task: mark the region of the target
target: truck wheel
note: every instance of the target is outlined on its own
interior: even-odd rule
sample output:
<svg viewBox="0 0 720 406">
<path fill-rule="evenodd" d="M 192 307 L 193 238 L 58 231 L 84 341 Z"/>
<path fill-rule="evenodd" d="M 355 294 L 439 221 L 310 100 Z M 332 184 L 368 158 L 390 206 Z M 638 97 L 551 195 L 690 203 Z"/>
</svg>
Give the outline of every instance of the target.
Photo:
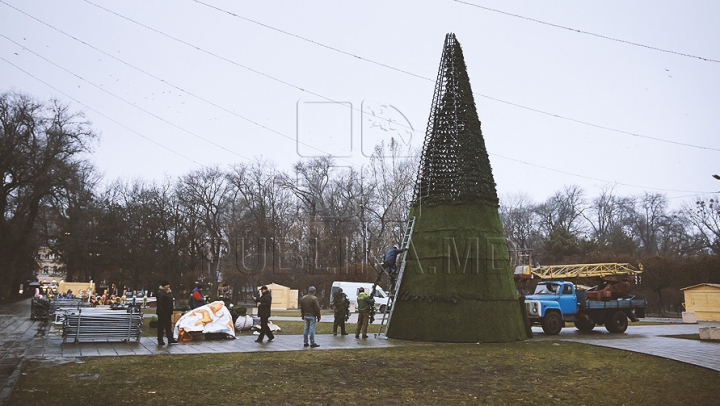
<svg viewBox="0 0 720 406">
<path fill-rule="evenodd" d="M 555 312 L 548 312 L 542 320 L 541 325 L 544 332 L 548 335 L 555 335 L 559 334 L 561 330 L 564 325 L 562 318 L 559 313 Z"/>
<path fill-rule="evenodd" d="M 608 331 L 612 333 L 624 333 L 628 326 L 628 320 L 626 314 L 622 311 L 617 311 L 606 321 L 605 326 Z"/>
<path fill-rule="evenodd" d="M 574 321 L 575 326 L 579 331 L 588 332 L 593 330 L 595 326 L 595 322 L 588 317 L 584 315 L 577 317 L 579 318 Z"/>
</svg>

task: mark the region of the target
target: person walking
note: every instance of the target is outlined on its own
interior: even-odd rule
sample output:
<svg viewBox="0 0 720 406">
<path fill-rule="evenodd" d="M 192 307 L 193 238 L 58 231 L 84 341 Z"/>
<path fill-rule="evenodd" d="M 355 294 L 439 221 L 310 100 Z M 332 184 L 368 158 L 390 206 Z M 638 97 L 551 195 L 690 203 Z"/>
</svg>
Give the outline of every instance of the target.
<svg viewBox="0 0 720 406">
<path fill-rule="evenodd" d="M 370 296 L 366 294 L 363 287 L 360 287 L 357 299 L 358 320 L 356 330 L 355 339 L 360 338 L 360 334 L 362 331 L 362 338 L 368 338 L 367 333 L 368 324 L 369 320 L 369 314 L 371 309 L 374 304 L 374 299 Z"/>
<path fill-rule="evenodd" d="M 308 290 L 308 294 L 303 296 L 300 301 L 301 318 L 303 319 L 304 323 L 303 337 L 304 343 L 304 347 L 308 347 L 315 348 L 320 346 L 315 341 L 315 335 L 316 323 L 321 320 L 320 306 L 318 298 L 315 295 L 316 289 L 314 286 L 310 286 Z"/>
<path fill-rule="evenodd" d="M 344 291 L 340 287 L 337 292 L 333 296 L 332 307 L 334 312 L 333 335 L 337 335 L 338 327 L 340 327 L 341 331 L 341 335 L 349 335 L 346 331 L 345 324 L 349 317 L 349 301 L 346 294 L 342 292 Z"/>
<path fill-rule="evenodd" d="M 383 266 L 388 274 L 390 281 L 390 293 L 394 292 L 395 288 L 397 274 L 396 263 L 397 255 L 408 250 L 405 248 L 400 249 L 395 245 L 385 253 L 384 259 Z"/>
<path fill-rule="evenodd" d="M 261 325 L 260 334 L 256 342 L 262 343 L 264 337 L 268 336 L 268 342 L 271 342 L 275 338 L 268 325 L 269 318 L 271 315 L 271 309 L 272 299 L 271 294 L 266 285 L 260 287 L 260 295 L 253 295 L 258 307 L 258 315 L 261 321 L 260 324 Z"/>
<path fill-rule="evenodd" d="M 167 337 L 169 344 L 174 344 L 178 342 L 173 336 L 172 324 L 171 319 L 173 311 L 173 298 L 169 282 L 165 281 L 162 281 L 156 294 L 157 302 L 156 314 L 158 319 L 157 333 L 158 345 L 161 346 L 165 345 L 164 338 L 164 332 Z"/>
</svg>

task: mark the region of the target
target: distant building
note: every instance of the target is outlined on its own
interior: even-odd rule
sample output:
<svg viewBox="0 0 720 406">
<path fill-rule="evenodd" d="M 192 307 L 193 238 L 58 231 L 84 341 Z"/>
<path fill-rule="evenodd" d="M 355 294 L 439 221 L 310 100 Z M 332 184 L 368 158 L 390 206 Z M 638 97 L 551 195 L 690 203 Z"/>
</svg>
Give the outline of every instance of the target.
<svg viewBox="0 0 720 406">
<path fill-rule="evenodd" d="M 36 258 L 38 265 L 38 277 L 65 277 L 65 266 L 60 260 L 57 254 L 52 252 L 48 247 L 40 247 Z"/>
</svg>

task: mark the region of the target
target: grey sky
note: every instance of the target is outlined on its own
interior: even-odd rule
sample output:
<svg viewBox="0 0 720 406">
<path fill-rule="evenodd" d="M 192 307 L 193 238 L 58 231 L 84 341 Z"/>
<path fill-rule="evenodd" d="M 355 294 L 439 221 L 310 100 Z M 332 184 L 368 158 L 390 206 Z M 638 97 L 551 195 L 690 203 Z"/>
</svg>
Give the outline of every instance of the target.
<svg viewBox="0 0 720 406">
<path fill-rule="evenodd" d="M 720 3 L 713 1 L 504 2 L 471 0 L 467 2 L 525 17 L 519 18 L 450 0 L 386 2 L 290 1 L 243 2 L 210 0 L 141 1 L 71 0 L 64 1 L 0 0 L 0 91 L 23 91 L 44 100 L 54 96 L 85 112 L 101 136 L 92 159 L 108 177 L 155 179 L 183 174 L 200 167 L 250 161 L 262 157 L 287 170 L 301 158 L 329 153 L 338 156 L 337 165 L 362 166 L 375 143 L 393 136 L 419 148 L 422 144 L 445 34 L 454 31 L 462 46 L 499 194 L 525 193 L 538 202 L 566 185 L 579 184 L 592 197 L 613 184 L 618 195 L 635 195 L 647 191 L 667 194 L 673 205 L 720 190 L 720 182 L 710 176 L 720 171 L 719 103 L 720 97 Z M 708 61 L 605 39 L 527 20 L 533 19 L 649 46 L 714 60 Z"/>
</svg>

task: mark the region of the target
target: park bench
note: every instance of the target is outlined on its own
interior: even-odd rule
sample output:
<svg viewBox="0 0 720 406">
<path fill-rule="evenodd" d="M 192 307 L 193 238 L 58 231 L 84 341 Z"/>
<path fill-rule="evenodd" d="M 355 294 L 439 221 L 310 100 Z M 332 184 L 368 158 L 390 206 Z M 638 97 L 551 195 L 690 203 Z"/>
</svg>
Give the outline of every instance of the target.
<svg viewBox="0 0 720 406">
<path fill-rule="evenodd" d="M 115 341 L 128 342 L 131 340 L 139 341 L 142 330 L 142 326 L 143 314 L 136 311 L 130 312 L 104 309 L 86 308 L 81 308 L 67 312 L 63 324 L 63 342 L 69 339 L 76 343 L 83 341 Z"/>
</svg>

